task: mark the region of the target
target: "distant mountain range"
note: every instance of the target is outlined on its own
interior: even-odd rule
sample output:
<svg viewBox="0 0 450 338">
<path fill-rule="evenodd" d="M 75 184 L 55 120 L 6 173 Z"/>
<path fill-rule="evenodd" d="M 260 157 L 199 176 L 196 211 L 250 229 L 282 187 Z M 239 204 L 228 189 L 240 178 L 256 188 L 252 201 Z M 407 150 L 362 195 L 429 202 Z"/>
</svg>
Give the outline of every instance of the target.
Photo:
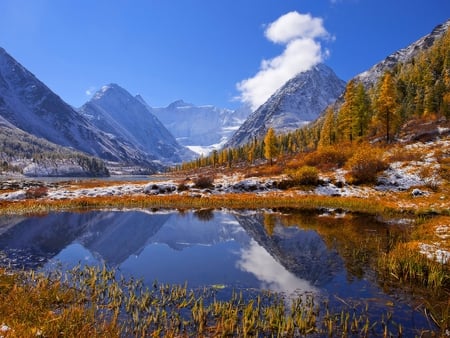
<svg viewBox="0 0 450 338">
<path fill-rule="evenodd" d="M 158 118 L 174 135 L 179 143 L 191 149 L 200 153 L 207 153 L 214 149 L 220 149 L 245 120 L 250 113 L 250 109 L 244 106 L 236 110 L 223 109 L 210 105 L 197 106 L 187 103 L 182 100 L 178 100 L 164 108 L 153 108 L 152 111 Z"/>
<path fill-rule="evenodd" d="M 255 137 L 261 139 L 270 127 L 279 134 L 294 130 L 318 119 L 329 104 L 340 105 L 346 85 L 329 67 L 320 64 L 307 71 L 296 75 L 278 90 L 252 114 L 246 107 L 233 111 L 208 105 L 198 106 L 179 100 L 163 108 L 151 108 L 140 95 L 134 96 L 116 84 L 105 85 L 92 99 L 77 110 L 65 102 L 6 52 L 0 47 L 0 172 L 20 171 L 28 175 L 58 176 L 63 175 L 107 175 L 106 167 L 117 164 L 143 167 L 149 172 L 161 171 L 166 166 L 194 159 L 199 154 L 223 147 L 235 147 L 245 144 Z M 432 32 L 405 48 L 398 50 L 368 70 L 356 76 L 353 80 L 363 83 L 366 88 L 373 86 L 384 72 L 393 69 L 398 63 L 411 61 L 419 52 L 428 48 L 449 29 L 449 20 L 435 28 Z"/>
<path fill-rule="evenodd" d="M 134 97 L 128 92 L 116 84 L 111 84 L 103 87 L 95 94 L 93 98 L 79 109 L 80 113 L 97 128 L 116 140 L 143 154 L 149 159 L 166 164 L 172 164 L 192 159 L 196 156 L 193 152 L 179 144 L 174 137 L 152 112 L 143 99 Z"/>
</svg>

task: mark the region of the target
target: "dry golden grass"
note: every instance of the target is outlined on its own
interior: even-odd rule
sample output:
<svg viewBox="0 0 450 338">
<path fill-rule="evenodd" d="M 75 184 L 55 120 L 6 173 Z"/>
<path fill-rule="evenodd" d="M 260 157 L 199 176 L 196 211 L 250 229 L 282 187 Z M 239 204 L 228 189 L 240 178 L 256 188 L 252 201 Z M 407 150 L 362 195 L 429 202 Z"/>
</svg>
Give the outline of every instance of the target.
<svg viewBox="0 0 450 338">
<path fill-rule="evenodd" d="M 77 292 L 70 288 L 62 288 L 60 283 L 43 278 L 36 279 L 35 283 L 25 282 L 25 276 L 20 273 L 10 274 L 4 270 L 0 270 L 0 316 L 2 323 L 7 323 L 9 329 L 5 329 L 1 334 L 6 337 L 35 337 L 39 336 L 52 337 L 119 337 L 118 327 L 109 321 L 99 319 L 94 312 L 88 309 L 83 303 L 84 301 Z"/>
<path fill-rule="evenodd" d="M 433 195 L 414 199 L 408 193 L 392 194 L 388 196 L 378 195 L 370 198 L 350 197 L 336 197 L 299 194 L 287 191 L 288 192 L 274 192 L 261 195 L 250 193 L 211 195 L 190 195 L 186 194 L 160 195 L 138 195 L 85 197 L 63 200 L 42 199 L 17 201 L 0 201 L 0 214 L 40 214 L 52 211 L 75 211 L 95 209 L 120 208 L 154 208 L 177 209 L 212 208 L 251 209 L 286 207 L 292 208 L 313 210 L 319 208 L 341 208 L 349 211 L 376 214 L 396 214 L 400 213 L 421 214 L 428 214 L 431 209 L 434 213 L 449 214 L 449 199 L 441 200 Z"/>
<path fill-rule="evenodd" d="M 416 240 L 419 240 L 423 243 L 435 244 L 439 244 L 439 247 L 443 250 L 450 251 L 450 216 L 440 216 L 431 218 L 420 224 L 414 231 L 413 236 Z"/>
<path fill-rule="evenodd" d="M 418 149 L 407 149 L 403 146 L 396 145 L 391 148 L 388 152 L 387 160 L 390 162 L 396 162 L 417 161 L 422 161 L 425 155 L 423 152 Z"/>
</svg>

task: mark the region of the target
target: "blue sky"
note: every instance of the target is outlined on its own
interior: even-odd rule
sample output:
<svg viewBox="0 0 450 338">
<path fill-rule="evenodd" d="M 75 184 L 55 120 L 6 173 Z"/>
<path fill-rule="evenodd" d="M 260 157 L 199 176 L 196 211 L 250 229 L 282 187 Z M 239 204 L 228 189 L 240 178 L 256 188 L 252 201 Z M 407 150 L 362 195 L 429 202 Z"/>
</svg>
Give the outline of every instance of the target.
<svg viewBox="0 0 450 338">
<path fill-rule="evenodd" d="M 406 46 L 431 31 L 434 27 L 450 18 L 450 0 L 118 0 L 0 0 L 0 45 L 8 52 L 67 102 L 77 107 L 87 101 L 92 93 L 109 83 L 116 83 L 134 94 L 140 94 L 154 107 L 165 106 L 180 98 L 197 105 L 210 104 L 226 108 L 237 108 L 243 99 L 256 106 L 287 77 L 293 77 L 294 73 L 321 61 L 331 67 L 341 79 L 347 80 L 365 70 L 391 53 Z"/>
</svg>

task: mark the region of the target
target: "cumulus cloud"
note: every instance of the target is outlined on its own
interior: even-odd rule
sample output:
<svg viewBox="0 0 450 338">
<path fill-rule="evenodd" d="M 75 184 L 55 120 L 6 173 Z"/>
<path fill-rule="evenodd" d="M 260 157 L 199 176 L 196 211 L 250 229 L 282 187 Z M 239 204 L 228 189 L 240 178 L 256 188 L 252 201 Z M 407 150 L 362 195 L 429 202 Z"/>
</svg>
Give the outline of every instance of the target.
<svg viewBox="0 0 450 338">
<path fill-rule="evenodd" d="M 287 81 L 299 73 L 310 69 L 315 65 L 323 61 L 326 53 L 322 49 L 319 39 L 329 37 L 328 33 L 324 28 L 322 19 L 313 17 L 309 14 L 301 14 L 295 11 L 285 14 L 270 24 L 265 31 L 266 38 L 272 42 L 285 45 L 284 51 L 279 55 L 271 59 L 262 61 L 260 68 L 256 75 L 242 81 L 237 84 L 237 88 L 241 93 L 240 97 L 241 101 L 251 105 L 253 110 L 257 109 L 263 103 L 278 89 Z"/>
</svg>

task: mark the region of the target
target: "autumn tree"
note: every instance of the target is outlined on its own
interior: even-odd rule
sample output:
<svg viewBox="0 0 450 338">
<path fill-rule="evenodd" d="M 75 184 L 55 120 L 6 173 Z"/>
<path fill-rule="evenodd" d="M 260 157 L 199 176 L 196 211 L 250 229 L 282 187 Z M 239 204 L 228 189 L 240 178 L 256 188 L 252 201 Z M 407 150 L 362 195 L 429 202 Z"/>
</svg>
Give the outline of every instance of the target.
<svg viewBox="0 0 450 338">
<path fill-rule="evenodd" d="M 273 163 L 273 159 L 277 154 L 277 144 L 276 146 L 277 139 L 273 128 L 269 128 L 266 135 L 264 139 L 264 154 L 265 158 L 269 160 L 271 166 Z"/>
<path fill-rule="evenodd" d="M 375 104 L 376 116 L 376 120 L 381 129 L 384 130 L 386 137 L 386 141 L 388 144 L 391 140 L 391 133 L 394 128 L 398 122 L 396 113 L 398 108 L 396 88 L 392 74 L 390 72 L 386 72 L 380 82 L 379 86 L 378 95 Z"/>
<path fill-rule="evenodd" d="M 362 83 L 359 83 L 356 88 L 355 97 L 354 108 L 354 122 L 353 127 L 354 133 L 357 139 L 360 139 L 366 135 L 371 115 L 371 102 L 369 97 Z"/>
<path fill-rule="evenodd" d="M 338 113 L 337 122 L 337 129 L 339 132 L 339 141 L 347 141 L 352 142 L 365 136 L 368 127 L 370 114 L 370 99 L 362 83 L 357 83 L 352 79 L 347 85 L 344 97 L 344 101 Z"/>
<path fill-rule="evenodd" d="M 336 141 L 336 137 L 335 114 L 333 109 L 331 106 L 327 108 L 325 113 L 324 120 L 321 130 L 320 138 L 318 146 L 319 148 L 329 146 L 335 143 Z"/>
<path fill-rule="evenodd" d="M 340 142 L 344 142 L 348 141 L 352 143 L 354 135 L 353 134 L 354 114 L 353 110 L 355 98 L 355 80 L 350 80 L 347 85 L 344 96 L 344 102 L 339 110 L 337 115 L 338 135 Z"/>
</svg>

